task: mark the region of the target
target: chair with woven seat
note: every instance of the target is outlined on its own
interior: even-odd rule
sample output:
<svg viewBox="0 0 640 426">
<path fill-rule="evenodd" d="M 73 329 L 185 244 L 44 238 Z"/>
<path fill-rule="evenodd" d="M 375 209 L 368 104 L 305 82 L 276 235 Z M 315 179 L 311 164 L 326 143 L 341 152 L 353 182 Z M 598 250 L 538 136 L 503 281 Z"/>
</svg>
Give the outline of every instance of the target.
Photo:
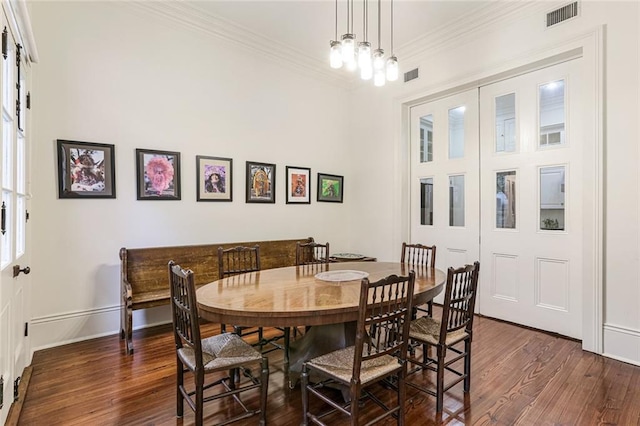
<svg viewBox="0 0 640 426">
<path fill-rule="evenodd" d="M 303 265 L 323 263 L 329 263 L 329 258 L 330 254 L 329 247 L 329 243 L 322 244 L 312 241 L 308 243 L 302 243 L 298 242 L 296 248 L 296 265 L 300 266 Z"/>
<path fill-rule="evenodd" d="M 401 263 L 411 266 L 427 266 L 433 268 L 435 267 L 436 255 L 436 245 L 428 246 L 420 244 L 408 244 L 404 242 L 402 243 Z M 414 305 L 412 316 L 416 319 L 418 312 L 422 312 L 429 316 L 432 316 L 433 310 L 433 303 L 431 300 L 426 303 L 426 309 Z"/>
<path fill-rule="evenodd" d="M 242 409 L 241 413 L 223 422 L 225 424 L 255 415 L 260 414 L 259 425 L 266 425 L 266 408 L 269 372 L 268 359 L 232 332 L 201 339 L 199 318 L 196 300 L 194 275 L 192 271 L 183 269 L 172 261 L 168 263 L 171 298 L 171 305 L 177 362 L 177 417 L 183 418 L 184 400 L 194 412 L 196 425 L 203 425 L 204 402 L 230 397 L 236 401 Z M 260 409 L 250 410 L 240 398 L 240 394 L 253 389 L 260 389 Z M 184 372 L 192 372 L 196 388 L 192 391 L 188 391 L 184 384 Z M 205 375 L 221 372 L 229 372 L 222 377 L 205 384 Z M 221 393 L 204 395 L 205 391 L 219 385 L 225 389 Z M 247 381 L 236 384 L 236 377 L 240 377 L 239 370 L 244 371 Z M 251 374 L 249 367 L 256 367 L 260 372 L 260 380 Z"/>
<path fill-rule="evenodd" d="M 435 319 L 431 317 L 421 317 L 411 321 L 409 335 L 410 340 L 422 345 L 423 349 L 422 360 L 410 357 L 406 360 L 417 367 L 410 370 L 409 375 L 421 370 L 428 370 L 436 372 L 436 385 L 435 390 L 407 379 L 407 385 L 425 392 L 436 397 L 436 411 L 440 413 L 443 409 L 444 392 L 460 382 L 464 381 L 464 392 L 470 392 L 471 354 L 472 329 L 480 263 L 476 262 L 472 265 L 467 265 L 457 269 L 449 268 L 448 272 L 441 319 Z M 428 347 L 436 347 L 436 354 L 434 358 L 430 357 L 428 353 Z M 452 373 L 455 377 L 445 383 L 445 372 Z M 463 361 L 463 368 L 454 364 Z"/>
<path fill-rule="evenodd" d="M 240 246 L 228 249 L 218 248 L 218 254 L 219 276 L 220 279 L 241 274 L 260 271 L 261 267 L 260 262 L 260 247 L 257 245 L 253 247 L 246 247 Z M 261 352 L 266 353 L 279 349 L 284 350 L 284 362 L 288 366 L 289 358 L 289 336 L 290 332 L 288 328 L 276 328 L 282 332 L 268 339 L 264 339 L 263 327 L 247 327 L 240 325 L 234 325 L 234 333 L 242 337 L 254 334 L 258 334 L 258 339 L 254 346 L 259 346 Z M 226 324 L 221 324 L 221 331 L 226 332 Z M 266 345 L 272 345 L 268 350 L 262 350 Z M 283 345 L 276 342 L 281 339 L 285 340 Z M 253 329 L 247 333 L 247 329 Z"/>
<path fill-rule="evenodd" d="M 361 281 L 359 317 L 357 323 L 355 345 L 334 351 L 307 361 L 303 365 L 302 378 L 303 426 L 311 422 L 324 426 L 322 418 L 337 412 L 350 416 L 350 425 L 358 425 L 361 398 L 367 396 L 383 408 L 384 412 L 375 418 L 370 424 L 391 416 L 395 417 L 399 425 L 404 424 L 405 387 L 404 383 L 407 367 L 406 361 L 409 323 L 414 289 L 415 275 L 412 270 L 407 277 L 392 275 L 372 283 L 366 277 Z M 396 378 L 393 384 L 387 387 L 396 390 L 397 405 L 390 409 L 369 391 L 371 385 L 392 377 Z M 309 412 L 309 395 L 313 395 L 330 406 L 329 411 L 316 415 Z M 337 385 L 349 390 L 349 402 L 333 399 L 325 389 L 332 384 Z M 322 380 L 311 385 L 310 374 L 318 377 Z M 332 418 L 331 424 L 336 423 Z"/>
</svg>

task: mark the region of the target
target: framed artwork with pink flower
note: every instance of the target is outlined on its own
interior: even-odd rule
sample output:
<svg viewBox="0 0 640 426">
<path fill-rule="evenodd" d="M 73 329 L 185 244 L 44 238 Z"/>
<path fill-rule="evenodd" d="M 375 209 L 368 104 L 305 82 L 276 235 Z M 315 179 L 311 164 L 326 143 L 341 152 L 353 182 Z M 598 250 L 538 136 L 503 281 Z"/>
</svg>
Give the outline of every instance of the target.
<svg viewBox="0 0 640 426">
<path fill-rule="evenodd" d="M 136 149 L 137 177 L 137 200 L 181 200 L 180 179 L 180 152 L 163 151 L 142 149 Z"/>
<path fill-rule="evenodd" d="M 232 159 L 228 158 L 204 156 L 198 155 L 196 158 L 197 182 L 197 201 L 232 201 Z"/>
<path fill-rule="evenodd" d="M 58 164 L 58 198 L 116 198 L 114 145 L 106 144 L 65 140 L 57 140 Z"/>
</svg>

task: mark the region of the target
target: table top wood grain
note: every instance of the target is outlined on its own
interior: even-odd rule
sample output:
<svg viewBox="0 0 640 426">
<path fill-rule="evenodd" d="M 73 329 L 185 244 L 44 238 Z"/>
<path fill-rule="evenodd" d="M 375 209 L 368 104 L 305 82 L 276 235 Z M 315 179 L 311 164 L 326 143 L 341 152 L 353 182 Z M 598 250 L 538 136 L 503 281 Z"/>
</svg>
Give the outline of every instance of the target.
<svg viewBox="0 0 640 426">
<path fill-rule="evenodd" d="M 444 272 L 434 268 L 404 265 L 396 262 L 342 262 L 335 263 L 277 268 L 233 276 L 218 280 L 201 287 L 196 291 L 200 317 L 213 322 L 246 326 L 308 326 L 339 323 L 357 320 L 360 288 L 360 280 L 344 282 L 332 282 L 324 281 L 314 278 L 317 273 L 328 271 L 353 270 L 366 272 L 370 281 L 376 281 L 391 274 L 406 275 L 413 269 L 416 274 L 414 304 L 424 304 L 442 291 L 446 276 Z"/>
</svg>

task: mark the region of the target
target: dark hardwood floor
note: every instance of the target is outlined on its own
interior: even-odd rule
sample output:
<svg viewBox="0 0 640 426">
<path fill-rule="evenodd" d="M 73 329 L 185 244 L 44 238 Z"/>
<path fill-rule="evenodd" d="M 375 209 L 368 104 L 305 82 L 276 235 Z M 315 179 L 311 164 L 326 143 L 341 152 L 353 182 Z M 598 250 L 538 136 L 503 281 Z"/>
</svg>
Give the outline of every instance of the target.
<svg viewBox="0 0 640 426">
<path fill-rule="evenodd" d="M 435 413 L 435 398 L 408 388 L 407 425 L 471 424 L 524 425 L 640 425 L 640 368 L 582 351 L 578 342 L 480 317 L 474 323 L 474 332 L 471 393 L 464 395 L 461 384 L 446 393 L 444 413 L 438 418 Z M 193 425 L 193 414 L 186 406 L 184 419 L 175 418 L 175 363 L 171 325 L 166 325 L 134 332 L 135 353 L 131 356 L 124 356 L 122 342 L 115 335 L 40 351 L 34 354 L 32 376 L 19 421 L 23 425 Z M 270 425 L 298 425 L 301 419 L 300 387 L 289 392 L 285 391 L 281 352 L 270 353 L 270 371 L 268 418 Z M 205 424 L 213 424 L 237 408 L 233 401 L 205 404 Z M 365 417 L 374 418 L 375 409 L 369 400 L 363 410 Z M 206 324 L 203 328 L 203 335 L 218 333 L 218 325 Z M 257 407 L 257 395 L 248 397 L 247 401 Z M 255 417 L 238 425 L 251 425 L 257 422 Z M 340 419 L 333 419 L 329 424 L 341 424 Z M 433 377 L 425 374 L 422 379 L 426 381 Z"/>
</svg>

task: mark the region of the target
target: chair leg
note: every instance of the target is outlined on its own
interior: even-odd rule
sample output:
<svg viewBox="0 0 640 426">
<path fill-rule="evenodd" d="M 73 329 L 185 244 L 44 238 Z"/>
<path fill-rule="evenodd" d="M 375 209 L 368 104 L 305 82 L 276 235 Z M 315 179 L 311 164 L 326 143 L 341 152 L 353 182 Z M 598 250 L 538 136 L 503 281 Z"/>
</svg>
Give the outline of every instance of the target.
<svg viewBox="0 0 640 426">
<path fill-rule="evenodd" d="M 284 330 L 284 366 L 285 371 L 289 371 L 289 358 L 290 346 L 291 328 L 289 327 L 285 327 Z"/>
<path fill-rule="evenodd" d="M 464 391 L 469 393 L 470 388 L 470 384 L 471 362 L 471 342 L 468 338 L 465 342 L 465 352 L 466 354 L 464 360 L 464 372 L 465 376 L 464 383 Z"/>
<path fill-rule="evenodd" d="M 226 324 L 221 324 L 220 327 L 221 333 L 226 333 Z"/>
<path fill-rule="evenodd" d="M 301 425 L 306 426 L 308 425 L 308 410 L 309 406 L 308 399 L 308 392 L 307 388 L 309 381 L 309 373 L 306 364 L 303 364 L 301 376 L 300 378 L 301 382 L 301 393 L 302 399 L 303 417 Z"/>
<path fill-rule="evenodd" d="M 443 411 L 443 405 L 444 383 L 444 374 L 445 370 L 444 365 L 446 354 L 446 348 L 439 346 L 437 348 L 438 365 L 437 363 L 437 373 L 436 396 L 436 410 L 438 413 Z"/>
<path fill-rule="evenodd" d="M 427 302 L 427 312 L 429 317 L 433 318 L 433 301 L 431 300 Z"/>
<path fill-rule="evenodd" d="M 350 404 L 350 426 L 358 426 L 359 409 L 360 397 L 360 388 L 359 383 L 353 383 L 352 381 L 350 388 L 350 395 L 351 399 Z"/>
<path fill-rule="evenodd" d="M 196 399 L 195 404 L 195 422 L 196 426 L 203 426 L 203 416 L 204 394 L 203 396 L 204 388 L 204 371 L 196 371 L 195 374 L 196 383 L 195 386 L 195 395 Z"/>
<path fill-rule="evenodd" d="M 259 424 L 261 426 L 265 426 L 266 424 L 267 399 L 268 393 L 269 375 L 268 358 L 265 356 L 262 357 L 261 370 L 260 405 L 261 408 Z"/>
<path fill-rule="evenodd" d="M 398 374 L 397 393 L 398 391 L 397 398 L 399 408 L 397 420 L 397 424 L 400 426 L 404 426 L 405 422 L 405 413 L 406 389 L 405 380 L 407 372 L 407 366 L 406 361 L 403 370 Z"/>
<path fill-rule="evenodd" d="M 184 368 L 180 360 L 176 356 L 177 360 L 177 384 L 176 389 L 177 393 L 176 408 L 176 415 L 179 419 L 183 417 L 184 409 L 184 398 L 182 394 L 181 389 L 184 385 Z"/>
</svg>

